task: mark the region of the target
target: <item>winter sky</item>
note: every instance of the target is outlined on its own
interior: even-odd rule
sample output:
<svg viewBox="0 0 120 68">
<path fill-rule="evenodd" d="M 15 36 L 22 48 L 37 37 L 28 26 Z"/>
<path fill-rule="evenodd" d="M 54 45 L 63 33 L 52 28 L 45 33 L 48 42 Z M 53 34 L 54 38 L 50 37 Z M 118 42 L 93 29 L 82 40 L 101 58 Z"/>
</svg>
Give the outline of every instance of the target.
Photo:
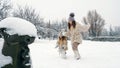
<svg viewBox="0 0 120 68">
<path fill-rule="evenodd" d="M 116 26 L 120 25 L 120 7 L 119 9 L 120 4 L 120 0 L 12 0 L 14 4 L 13 3 L 14 8 L 16 5 L 20 5 L 23 6 L 28 5 L 36 9 L 37 12 L 41 14 L 39 15 L 42 16 L 45 20 L 49 21 L 47 20 L 60 20 L 64 18 L 65 19 L 67 19 L 69 15 L 70 12 L 74 12 L 76 16 L 75 17 L 78 22 L 80 22 L 84 16 L 86 16 L 89 10 L 96 10 L 105 20 L 107 25 L 116 25 L 114 26 L 118 25 Z"/>
</svg>

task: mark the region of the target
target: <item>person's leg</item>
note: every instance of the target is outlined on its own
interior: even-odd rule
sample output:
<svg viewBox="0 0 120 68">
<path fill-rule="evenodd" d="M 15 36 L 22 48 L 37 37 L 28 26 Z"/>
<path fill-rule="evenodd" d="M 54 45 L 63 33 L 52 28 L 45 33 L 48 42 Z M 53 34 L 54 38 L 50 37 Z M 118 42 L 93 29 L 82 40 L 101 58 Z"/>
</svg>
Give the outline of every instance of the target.
<svg viewBox="0 0 120 68">
<path fill-rule="evenodd" d="M 78 47 L 79 43 L 75 42 L 72 44 L 72 48 L 75 55 L 75 57 L 78 61 L 80 59 L 80 55 L 78 49 Z"/>
</svg>

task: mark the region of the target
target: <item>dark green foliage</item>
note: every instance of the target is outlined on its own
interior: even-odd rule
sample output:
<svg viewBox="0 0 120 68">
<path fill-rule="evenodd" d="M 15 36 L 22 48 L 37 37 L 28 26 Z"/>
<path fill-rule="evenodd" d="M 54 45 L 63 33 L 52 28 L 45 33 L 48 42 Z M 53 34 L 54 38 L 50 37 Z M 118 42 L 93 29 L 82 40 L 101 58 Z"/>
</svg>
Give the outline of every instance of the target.
<svg viewBox="0 0 120 68">
<path fill-rule="evenodd" d="M 29 63 L 30 59 L 29 52 L 28 44 L 30 44 L 34 41 L 35 37 L 31 37 L 27 35 L 19 36 L 18 34 L 10 35 L 5 32 L 6 29 L 5 28 L 1 28 L 0 31 L 0 32 L 3 36 L 4 40 L 4 45 L 2 50 L 2 54 L 6 56 L 11 56 L 13 61 L 12 64 L 9 64 L 1 68 L 31 68 L 31 65 L 27 65 L 25 64 Z"/>
</svg>

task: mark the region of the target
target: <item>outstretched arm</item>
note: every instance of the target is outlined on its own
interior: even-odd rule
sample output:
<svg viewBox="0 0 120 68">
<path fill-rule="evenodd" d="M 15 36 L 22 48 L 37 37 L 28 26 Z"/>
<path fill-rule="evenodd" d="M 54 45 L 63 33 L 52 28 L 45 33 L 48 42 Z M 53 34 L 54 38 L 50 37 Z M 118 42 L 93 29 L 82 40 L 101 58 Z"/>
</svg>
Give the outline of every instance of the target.
<svg viewBox="0 0 120 68">
<path fill-rule="evenodd" d="M 87 32 L 90 27 L 90 24 L 89 23 L 85 25 L 78 24 L 80 32 Z"/>
</svg>

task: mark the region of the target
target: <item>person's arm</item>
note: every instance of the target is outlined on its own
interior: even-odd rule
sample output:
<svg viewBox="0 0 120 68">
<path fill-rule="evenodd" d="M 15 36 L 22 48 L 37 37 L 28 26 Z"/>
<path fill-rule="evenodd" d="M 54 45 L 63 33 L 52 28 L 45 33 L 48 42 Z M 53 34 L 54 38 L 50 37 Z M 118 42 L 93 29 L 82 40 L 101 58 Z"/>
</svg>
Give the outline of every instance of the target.
<svg viewBox="0 0 120 68">
<path fill-rule="evenodd" d="M 90 27 L 90 24 L 89 23 L 85 25 L 78 24 L 80 32 L 87 32 Z"/>
<path fill-rule="evenodd" d="M 67 30 L 66 35 L 68 37 L 72 36 L 71 35 L 69 30 Z"/>
</svg>

